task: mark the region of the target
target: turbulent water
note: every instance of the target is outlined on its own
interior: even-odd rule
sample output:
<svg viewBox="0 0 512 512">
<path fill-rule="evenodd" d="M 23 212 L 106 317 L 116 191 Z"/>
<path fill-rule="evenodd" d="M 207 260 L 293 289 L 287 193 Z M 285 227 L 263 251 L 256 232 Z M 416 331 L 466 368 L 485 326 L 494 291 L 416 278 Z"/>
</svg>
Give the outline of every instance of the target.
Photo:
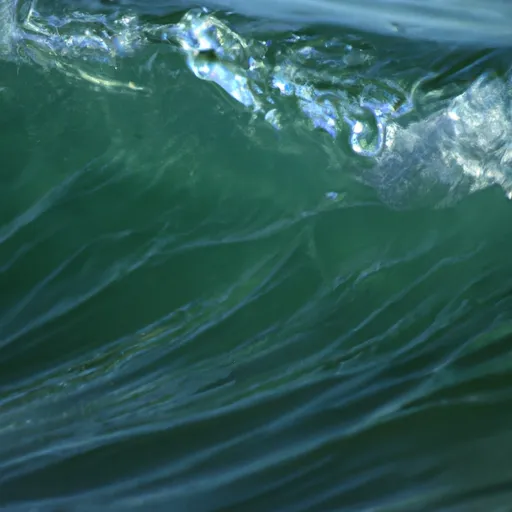
<svg viewBox="0 0 512 512">
<path fill-rule="evenodd" d="M 176 3 L 18 3 L 0 0 L 0 508 L 23 510 L 323 511 L 510 510 L 512 467 L 508 451 L 511 419 L 512 250 L 512 100 L 507 3 L 495 1 L 480 17 L 476 3 L 461 16 L 461 3 L 411 19 L 415 2 L 361 2 L 364 24 L 357 16 L 338 22 L 349 3 L 329 1 L 240 4 L 212 2 L 202 8 Z M 379 30 L 379 11 L 387 3 L 394 30 Z"/>
</svg>

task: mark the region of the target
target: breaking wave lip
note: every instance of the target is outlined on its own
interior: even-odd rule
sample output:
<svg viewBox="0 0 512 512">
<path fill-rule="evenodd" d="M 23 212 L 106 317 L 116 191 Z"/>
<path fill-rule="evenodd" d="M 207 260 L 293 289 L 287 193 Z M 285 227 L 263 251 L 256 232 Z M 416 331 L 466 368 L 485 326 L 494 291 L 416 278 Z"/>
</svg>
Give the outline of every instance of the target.
<svg viewBox="0 0 512 512">
<path fill-rule="evenodd" d="M 244 0 L 204 0 L 197 2 L 190 0 L 69 0 L 69 5 L 79 5 L 88 9 L 124 6 L 146 12 L 161 14 L 179 12 L 194 8 L 200 4 L 209 9 L 225 12 L 234 12 L 251 17 L 269 21 L 267 28 L 272 29 L 272 22 L 277 23 L 276 28 L 285 24 L 297 27 L 310 27 L 316 25 L 327 25 L 388 35 L 396 35 L 411 39 L 419 39 L 451 42 L 478 47 L 499 46 L 512 46 L 512 34 L 510 27 L 512 20 L 512 5 L 501 0 L 363 0 L 357 2 L 346 0 L 263 0 L 256 2 L 248 2 Z"/>
<path fill-rule="evenodd" d="M 359 35 L 314 35 L 310 32 L 294 31 L 261 39 L 236 31 L 236 23 L 231 27 L 232 16 L 223 17 L 204 8 L 189 10 L 175 22 L 166 24 L 142 21 L 136 12 L 117 11 L 109 15 L 73 12 L 60 19 L 37 11 L 35 4 L 31 4 L 20 26 L 16 27 L 18 52 L 33 61 L 46 67 L 51 66 L 67 74 L 112 90 L 151 93 L 151 86 L 142 74 L 138 84 L 133 81 L 123 82 L 115 78 L 116 59 L 129 57 L 152 43 L 181 54 L 189 70 L 200 80 L 215 84 L 248 112 L 278 130 L 324 131 L 331 136 L 340 151 L 340 172 L 344 172 L 374 189 L 380 198 L 392 207 L 400 208 L 428 204 L 436 206 L 448 205 L 470 193 L 494 185 L 500 186 L 508 197 L 512 196 L 512 151 L 511 147 L 512 121 L 506 105 L 510 100 L 510 73 L 499 76 L 486 69 L 477 76 L 472 71 L 464 86 L 452 91 L 450 100 L 418 118 L 418 104 L 435 103 L 440 91 L 422 91 L 422 83 L 435 81 L 436 73 L 426 70 L 412 78 L 403 79 L 385 71 L 385 60 L 400 58 L 399 53 L 389 57 Z M 106 65 L 115 73 L 110 77 L 95 76 L 95 70 Z M 429 50 L 434 54 L 439 47 Z"/>
<path fill-rule="evenodd" d="M 306 119 L 311 128 L 323 130 L 336 140 L 346 135 L 352 152 L 371 161 L 369 169 L 363 162 L 354 172 L 363 182 L 371 184 L 388 204 L 395 206 L 410 205 L 427 197 L 441 192 L 444 197 L 437 204 L 449 203 L 471 192 L 496 184 L 503 188 L 508 197 L 512 197 L 512 119 L 508 106 L 512 98 L 510 91 L 510 75 L 500 77 L 488 72 L 482 74 L 432 114 L 404 123 L 403 119 L 415 114 L 418 98 L 416 90 L 425 76 L 405 85 L 389 76 L 379 77 L 371 70 L 380 63 L 371 52 L 358 47 L 356 42 L 339 39 L 317 41 L 314 37 L 295 35 L 289 38 L 282 51 L 277 50 L 270 65 L 265 60 L 266 48 L 272 43 L 245 39 L 216 18 L 200 11 L 189 11 L 178 24 L 175 36 L 186 53 L 187 65 L 198 78 L 215 83 L 241 104 L 257 113 L 276 128 L 296 122 L 298 113 Z M 295 100 L 293 120 L 283 118 L 282 98 Z M 369 70 L 360 70 L 360 62 L 367 60 Z M 337 47 L 337 54 L 329 52 L 332 47 Z"/>
</svg>

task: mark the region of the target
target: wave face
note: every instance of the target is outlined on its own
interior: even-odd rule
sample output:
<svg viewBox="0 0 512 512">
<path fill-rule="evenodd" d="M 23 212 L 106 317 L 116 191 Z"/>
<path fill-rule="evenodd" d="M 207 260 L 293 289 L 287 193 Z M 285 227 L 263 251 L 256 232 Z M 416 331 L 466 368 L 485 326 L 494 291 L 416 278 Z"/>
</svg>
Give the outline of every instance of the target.
<svg viewBox="0 0 512 512">
<path fill-rule="evenodd" d="M 51 4 L 43 2 L 18 5 L 0 3 L 0 20 L 11 27 L 8 58 L 0 62 L 0 333 L 0 509 L 25 510 L 319 511 L 333 510 L 416 511 L 502 510 L 510 507 L 512 373 L 509 356 L 512 329 L 511 118 L 510 55 L 508 50 L 387 36 L 332 27 L 308 27 L 286 15 L 272 20 L 175 4 L 164 6 Z"/>
</svg>

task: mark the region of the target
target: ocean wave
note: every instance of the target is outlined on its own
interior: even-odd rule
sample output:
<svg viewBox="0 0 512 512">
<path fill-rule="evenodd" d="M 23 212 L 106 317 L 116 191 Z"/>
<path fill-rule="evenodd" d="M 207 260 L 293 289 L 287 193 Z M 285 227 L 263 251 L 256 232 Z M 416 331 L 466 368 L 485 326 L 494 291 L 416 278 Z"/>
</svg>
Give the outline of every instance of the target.
<svg viewBox="0 0 512 512">
<path fill-rule="evenodd" d="M 506 54 L 417 43 L 404 55 L 401 40 L 374 40 L 357 34 L 294 30 L 268 35 L 249 31 L 251 21 L 201 10 L 181 12 L 172 23 L 158 17 L 149 22 L 130 12 L 103 15 L 74 12 L 63 18 L 32 9 L 29 23 L 18 21 L 14 57 L 20 76 L 15 94 L 24 112 L 31 152 L 22 170 L 4 168 L 0 253 L 0 303 L 0 506 L 10 510 L 221 510 L 452 510 L 491 509 L 510 504 L 510 347 L 512 299 L 509 229 L 504 221 L 510 214 L 510 78 Z M 36 89 L 28 70 L 68 71 L 72 75 L 47 72 Z M 95 81 L 69 82 L 82 67 Z M 465 197 L 452 208 L 413 207 L 451 204 Z M 116 95 L 120 84 L 133 95 Z"/>
<path fill-rule="evenodd" d="M 415 49 L 431 67 L 419 70 L 411 59 L 402 59 L 401 41 L 390 40 L 385 47 L 356 35 L 329 35 L 291 31 L 265 39 L 249 37 L 235 31 L 236 19 L 222 19 L 203 9 L 190 10 L 175 23 L 142 22 L 135 13 L 89 14 L 74 12 L 62 19 L 38 12 L 32 6 L 18 30 L 18 54 L 45 67 L 49 66 L 108 90 L 151 94 L 151 84 L 142 70 L 137 80 L 121 81 L 116 76 L 117 62 L 155 44 L 155 50 L 181 54 L 190 70 L 197 78 L 214 84 L 255 116 L 245 129 L 248 134 L 258 134 L 263 130 L 253 121 L 261 119 L 275 130 L 287 133 L 280 140 L 290 140 L 291 131 L 300 132 L 299 139 L 307 132 L 324 131 L 337 142 L 333 145 L 320 138 L 319 143 L 329 147 L 328 151 L 337 151 L 339 171 L 374 188 L 381 200 L 394 207 L 415 207 L 423 205 L 448 205 L 474 191 L 494 185 L 502 187 L 508 196 L 512 193 L 510 137 L 512 133 L 512 123 L 508 112 L 510 75 L 504 62 L 504 54 L 496 51 L 458 52 L 451 47 L 418 43 Z M 111 69 L 111 75 L 96 73 L 100 69 Z"/>
</svg>

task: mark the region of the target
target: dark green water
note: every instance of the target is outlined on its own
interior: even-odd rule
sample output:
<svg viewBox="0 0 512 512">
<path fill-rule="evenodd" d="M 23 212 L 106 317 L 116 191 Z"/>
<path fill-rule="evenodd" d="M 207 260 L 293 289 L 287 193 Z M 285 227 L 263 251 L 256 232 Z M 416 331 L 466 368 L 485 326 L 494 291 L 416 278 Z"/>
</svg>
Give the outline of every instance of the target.
<svg viewBox="0 0 512 512">
<path fill-rule="evenodd" d="M 118 77 L 145 76 L 151 93 L 115 93 L 27 65 L 0 63 L 0 312 L 0 508 L 11 511 L 124 510 L 221 511 L 512 511 L 512 206 L 499 186 L 486 188 L 442 209 L 428 205 L 395 210 L 377 198 L 373 190 L 349 180 L 336 159 L 336 145 L 320 131 L 289 139 L 257 124 L 249 136 L 250 114 L 210 84 L 196 79 L 177 55 L 158 55 L 149 74 L 141 74 L 155 48 L 148 48 L 118 68 Z M 333 190 L 338 194 L 336 201 L 325 198 Z"/>
</svg>

